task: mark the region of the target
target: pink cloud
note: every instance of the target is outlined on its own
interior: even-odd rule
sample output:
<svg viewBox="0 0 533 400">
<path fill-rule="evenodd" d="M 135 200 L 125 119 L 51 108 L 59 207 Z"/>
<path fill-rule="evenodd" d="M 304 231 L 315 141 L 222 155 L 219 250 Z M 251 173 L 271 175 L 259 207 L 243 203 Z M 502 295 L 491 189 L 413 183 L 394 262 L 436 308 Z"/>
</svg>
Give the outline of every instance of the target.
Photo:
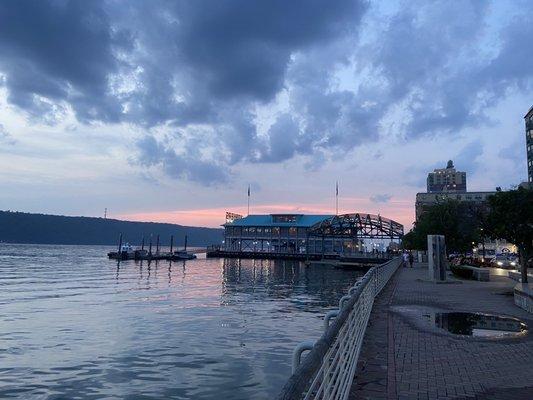
<svg viewBox="0 0 533 400">
<path fill-rule="evenodd" d="M 171 223 L 193 226 L 218 227 L 225 222 L 225 211 L 247 215 L 247 206 L 232 206 L 230 207 L 223 207 L 202 209 L 180 210 L 147 212 L 124 214 L 117 216 L 121 219 L 136 221 L 145 221 Z M 385 204 L 374 204 L 369 199 L 355 198 L 341 198 L 339 202 L 339 213 L 365 212 L 375 214 L 379 214 L 384 217 L 392 219 L 403 224 L 406 232 L 410 229 L 414 218 L 414 210 L 412 201 L 402 200 L 393 200 Z M 253 205 L 250 209 L 250 214 L 291 213 L 314 214 L 334 214 L 335 210 L 330 204 L 320 203 L 311 203 L 302 205 L 284 204 L 273 204 Z"/>
</svg>

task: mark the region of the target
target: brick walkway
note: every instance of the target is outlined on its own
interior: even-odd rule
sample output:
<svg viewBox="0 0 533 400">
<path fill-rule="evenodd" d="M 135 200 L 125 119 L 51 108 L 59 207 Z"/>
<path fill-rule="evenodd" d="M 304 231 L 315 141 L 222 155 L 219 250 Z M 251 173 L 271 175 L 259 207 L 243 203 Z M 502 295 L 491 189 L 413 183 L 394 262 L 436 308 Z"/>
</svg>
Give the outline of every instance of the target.
<svg viewBox="0 0 533 400">
<path fill-rule="evenodd" d="M 428 307 L 432 309 L 503 314 L 520 318 L 533 330 L 533 319 L 531 315 L 514 305 L 511 291 L 516 282 L 504 276 L 491 275 L 491 282 L 464 281 L 447 284 L 435 284 L 427 281 L 427 265 L 420 264 L 411 269 L 400 269 L 376 301 L 365 336 L 356 376 L 351 391 L 350 399 L 484 399 L 488 400 L 507 399 L 533 399 L 533 333 L 521 338 L 509 339 L 483 339 L 455 336 L 433 327 L 423 315 L 423 310 Z"/>
</svg>

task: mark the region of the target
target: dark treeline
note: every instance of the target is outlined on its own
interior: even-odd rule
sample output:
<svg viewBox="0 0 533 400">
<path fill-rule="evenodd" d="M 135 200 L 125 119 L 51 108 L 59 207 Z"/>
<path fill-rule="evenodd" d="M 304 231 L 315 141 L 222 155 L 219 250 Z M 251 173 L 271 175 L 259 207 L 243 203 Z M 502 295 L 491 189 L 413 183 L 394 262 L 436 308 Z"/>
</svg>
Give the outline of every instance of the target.
<svg viewBox="0 0 533 400">
<path fill-rule="evenodd" d="M 124 241 L 135 245 L 139 245 L 144 234 L 147 243 L 152 233 L 155 245 L 156 235 L 160 234 L 160 243 L 167 246 L 170 241 L 170 235 L 174 235 L 174 244 L 179 245 L 183 244 L 184 235 L 188 235 L 188 245 L 193 246 L 203 246 L 211 244 L 219 244 L 223 236 L 223 229 L 190 227 L 172 224 L 144 222 L 134 222 L 100 218 L 59 216 L 54 215 L 34 214 L 18 212 L 0 211 L 0 241 L 11 243 L 68 244 L 109 245 L 117 244 L 119 235 L 123 234 Z"/>
</svg>

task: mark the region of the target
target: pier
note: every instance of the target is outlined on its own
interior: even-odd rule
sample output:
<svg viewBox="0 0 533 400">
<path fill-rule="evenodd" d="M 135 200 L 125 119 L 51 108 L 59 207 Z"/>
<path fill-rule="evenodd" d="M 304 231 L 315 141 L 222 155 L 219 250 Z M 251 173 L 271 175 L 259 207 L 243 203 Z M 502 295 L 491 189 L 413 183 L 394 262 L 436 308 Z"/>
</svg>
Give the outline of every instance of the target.
<svg viewBox="0 0 533 400">
<path fill-rule="evenodd" d="M 275 214 L 261 215 L 249 215 L 245 217 L 237 214 L 227 213 L 224 229 L 224 239 L 222 245 L 214 246 L 208 249 L 207 256 L 211 257 L 304 260 L 313 260 L 332 259 L 350 261 L 350 259 L 375 259 L 376 264 L 386 259 L 391 259 L 397 252 L 403 233 L 403 225 L 382 216 L 365 213 L 353 213 L 337 215 Z"/>
<path fill-rule="evenodd" d="M 343 255 L 338 253 L 320 254 L 293 253 L 277 252 L 240 251 L 228 251 L 215 247 L 208 247 L 205 255 L 209 258 L 230 258 L 253 259 L 295 260 L 311 263 L 318 263 L 327 264 L 340 267 L 347 267 L 352 264 L 380 264 L 393 258 L 394 254 L 386 253 L 352 253 Z"/>
<path fill-rule="evenodd" d="M 196 254 L 203 253 L 207 251 L 202 249 L 197 249 L 193 251 L 187 251 L 187 235 L 185 235 L 183 249 L 174 251 L 174 236 L 170 235 L 170 247 L 169 251 L 161 251 L 160 235 L 156 235 L 155 251 L 153 251 L 152 235 L 149 241 L 148 250 L 145 249 L 145 237 L 142 238 L 142 243 L 140 247 L 135 248 L 128 243 L 123 244 L 123 235 L 120 233 L 117 251 L 112 251 L 107 254 L 108 258 L 120 261 L 133 260 L 145 260 L 149 261 L 154 260 L 165 260 L 172 261 L 192 259 L 196 258 Z"/>
</svg>

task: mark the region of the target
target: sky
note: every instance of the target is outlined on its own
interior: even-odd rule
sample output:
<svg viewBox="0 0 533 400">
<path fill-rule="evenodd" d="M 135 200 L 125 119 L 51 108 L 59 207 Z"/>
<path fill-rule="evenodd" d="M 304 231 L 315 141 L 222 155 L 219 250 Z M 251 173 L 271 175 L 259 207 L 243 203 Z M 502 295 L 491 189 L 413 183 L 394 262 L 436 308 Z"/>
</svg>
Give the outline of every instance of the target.
<svg viewBox="0 0 533 400">
<path fill-rule="evenodd" d="M 453 159 L 457 169 L 467 172 L 468 191 L 511 187 L 527 179 L 524 116 L 533 103 L 532 1 L 519 1 L 295 1 L 202 1 L 63 1 L 0 1 L 0 209 L 66 215 L 102 216 L 107 207 L 108 217 L 214 227 L 224 223 L 225 211 L 247 213 L 247 188 L 251 188 L 250 213 L 335 213 L 335 184 L 339 181 L 339 212 L 371 212 L 396 220 L 409 229 L 414 219 L 415 193 L 424 191 L 427 173 Z"/>
</svg>

